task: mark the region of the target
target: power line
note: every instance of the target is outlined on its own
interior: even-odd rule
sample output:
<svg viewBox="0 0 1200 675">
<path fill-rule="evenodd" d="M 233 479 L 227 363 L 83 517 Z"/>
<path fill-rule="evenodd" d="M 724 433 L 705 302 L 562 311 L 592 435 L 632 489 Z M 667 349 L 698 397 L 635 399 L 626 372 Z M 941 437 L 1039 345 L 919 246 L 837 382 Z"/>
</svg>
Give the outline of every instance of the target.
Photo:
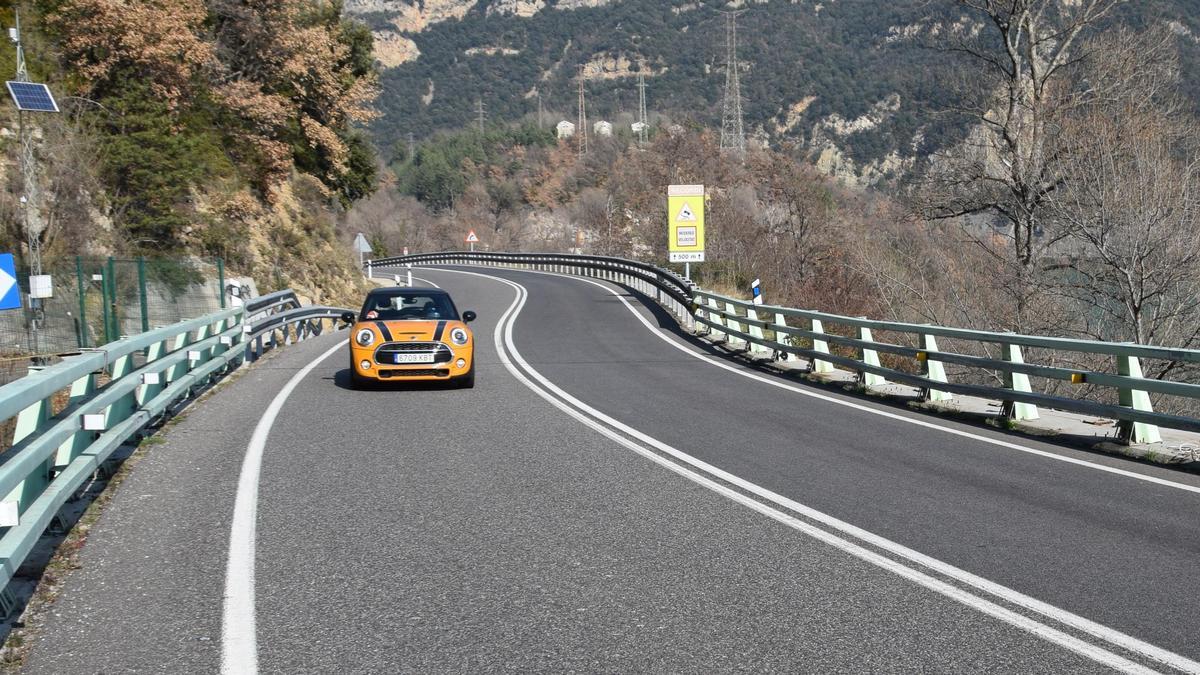
<svg viewBox="0 0 1200 675">
<path fill-rule="evenodd" d="M 740 155 L 745 152 L 746 144 L 743 123 L 742 101 L 740 91 L 739 65 L 736 57 L 737 35 L 736 18 L 747 10 L 733 12 L 721 12 L 726 17 L 726 73 L 720 146 L 721 150 L 731 150 Z"/>
</svg>

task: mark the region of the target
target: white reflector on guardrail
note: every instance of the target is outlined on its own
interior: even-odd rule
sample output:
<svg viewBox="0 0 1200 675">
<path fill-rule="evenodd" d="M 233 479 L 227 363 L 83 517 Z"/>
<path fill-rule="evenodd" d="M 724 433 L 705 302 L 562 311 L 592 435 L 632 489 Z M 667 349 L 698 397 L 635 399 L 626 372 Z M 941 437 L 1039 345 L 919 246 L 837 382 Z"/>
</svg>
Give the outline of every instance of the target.
<svg viewBox="0 0 1200 675">
<path fill-rule="evenodd" d="M 19 525 L 19 512 L 18 503 L 14 501 L 5 501 L 0 503 L 0 527 L 14 527 Z"/>
<path fill-rule="evenodd" d="M 84 414 L 82 417 L 82 426 L 84 431 L 104 431 L 106 426 L 105 421 L 105 414 L 101 413 L 97 413 L 93 414 Z"/>
</svg>

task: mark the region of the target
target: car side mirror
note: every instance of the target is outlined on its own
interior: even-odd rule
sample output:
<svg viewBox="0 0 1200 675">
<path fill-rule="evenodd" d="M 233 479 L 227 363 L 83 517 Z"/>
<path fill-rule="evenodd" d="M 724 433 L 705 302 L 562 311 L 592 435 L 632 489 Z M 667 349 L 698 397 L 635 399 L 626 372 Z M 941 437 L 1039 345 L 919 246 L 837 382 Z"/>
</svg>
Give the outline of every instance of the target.
<svg viewBox="0 0 1200 675">
<path fill-rule="evenodd" d="M 355 324 L 355 314 L 352 312 L 343 312 L 340 316 L 341 321 L 345 322 L 347 324 Z"/>
<path fill-rule="evenodd" d="M 463 321 L 467 323 L 474 321 L 478 317 L 474 311 L 465 311 L 463 314 Z"/>
</svg>

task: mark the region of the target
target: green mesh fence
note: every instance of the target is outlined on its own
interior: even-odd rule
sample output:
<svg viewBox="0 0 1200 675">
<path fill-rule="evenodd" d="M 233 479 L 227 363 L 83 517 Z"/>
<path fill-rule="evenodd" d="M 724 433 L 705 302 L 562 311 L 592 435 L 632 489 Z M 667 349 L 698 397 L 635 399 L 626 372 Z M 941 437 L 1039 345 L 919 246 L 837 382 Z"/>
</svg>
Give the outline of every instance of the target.
<svg viewBox="0 0 1200 675">
<path fill-rule="evenodd" d="M 105 344 L 127 336 L 217 311 L 223 307 L 224 270 L 221 260 L 85 258 L 80 257 L 56 262 L 42 270 L 53 279 L 53 297 L 30 302 L 27 269 L 18 271 L 18 283 L 22 292 L 22 308 L 0 311 L 0 385 L 23 376 L 33 360 L 52 360 L 59 355 Z"/>
</svg>

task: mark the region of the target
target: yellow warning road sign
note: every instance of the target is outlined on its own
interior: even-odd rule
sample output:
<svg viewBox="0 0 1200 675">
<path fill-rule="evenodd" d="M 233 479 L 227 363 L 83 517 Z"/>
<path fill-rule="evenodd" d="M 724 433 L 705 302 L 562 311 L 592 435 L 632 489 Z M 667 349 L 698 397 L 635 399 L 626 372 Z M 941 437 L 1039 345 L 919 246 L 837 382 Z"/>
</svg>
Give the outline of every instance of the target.
<svg viewBox="0 0 1200 675">
<path fill-rule="evenodd" d="M 669 262 L 703 262 L 705 258 L 704 219 L 704 185 L 669 185 L 668 190 L 669 244 Z"/>
</svg>

